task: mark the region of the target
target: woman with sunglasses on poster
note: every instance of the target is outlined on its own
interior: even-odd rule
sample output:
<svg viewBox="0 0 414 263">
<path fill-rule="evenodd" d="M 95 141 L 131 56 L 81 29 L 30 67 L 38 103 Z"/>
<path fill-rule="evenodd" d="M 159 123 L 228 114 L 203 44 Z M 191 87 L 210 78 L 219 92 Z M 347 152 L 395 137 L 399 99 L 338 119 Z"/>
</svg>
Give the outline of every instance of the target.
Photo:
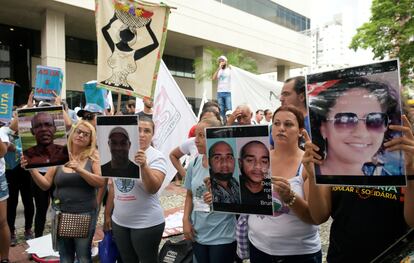
<svg viewBox="0 0 414 263">
<path fill-rule="evenodd" d="M 386 84 L 371 81 L 365 78 L 348 78 L 340 81 L 320 92 L 309 103 L 312 140 L 320 149 L 319 153 L 325 159 L 322 165 L 316 167 L 316 175 L 364 175 L 368 176 L 377 175 L 401 175 L 400 168 L 384 162 L 384 147 L 383 143 L 393 138 L 394 131 L 387 128 L 390 123 L 400 123 L 400 112 L 394 89 L 389 88 Z"/>
<path fill-rule="evenodd" d="M 55 186 L 53 196 L 54 196 L 53 205 L 54 210 L 58 210 L 62 212 L 81 214 L 87 214 L 91 216 L 91 222 L 89 226 L 88 237 L 84 238 L 75 238 L 61 237 L 57 236 L 57 246 L 60 256 L 60 262 L 74 262 L 76 257 L 81 262 L 92 262 L 91 255 L 91 246 L 92 240 L 95 230 L 97 215 L 97 204 L 96 193 L 98 188 L 104 186 L 104 180 L 101 175 L 99 157 L 96 147 L 96 133 L 94 127 L 88 122 L 81 120 L 72 128 L 68 138 L 68 146 L 70 161 L 63 166 L 50 167 L 44 176 L 40 173 L 38 169 L 31 169 L 30 174 L 37 185 L 43 190 L 47 190 L 53 185 Z M 21 160 L 21 165 L 23 168 L 27 165 L 27 161 L 22 155 Z"/>
<path fill-rule="evenodd" d="M 402 188 L 393 186 L 379 187 L 329 186 L 316 185 L 315 178 L 317 172 L 338 174 L 342 170 L 362 175 L 367 175 L 364 167 L 365 163 L 375 161 L 375 156 L 380 152 L 391 152 L 400 150 L 404 152 L 406 174 L 414 175 L 414 138 L 407 118 L 402 116 L 403 126 L 392 124 L 396 118 L 402 118 L 392 113 L 397 107 L 392 95 L 384 84 L 373 82 L 362 78 L 342 81 L 332 87 L 339 92 L 328 97 L 328 90 L 320 94 L 325 97 L 326 120 L 321 128 L 321 133 L 327 137 L 327 158 L 324 157 L 320 148 L 310 140 L 308 134 L 304 132 L 306 142 L 303 160 L 305 173 L 309 178 L 309 195 L 308 200 L 311 216 L 316 223 L 320 224 L 332 217 L 329 248 L 328 249 L 327 262 L 370 262 L 390 246 L 414 225 L 414 182 L 409 177 L 407 188 Z M 402 133 L 402 137 L 391 138 L 388 134 L 392 132 Z M 378 174 L 385 175 L 384 167 L 379 165 Z M 330 136 L 334 133 L 339 135 L 334 141 Z M 341 84 L 348 84 L 346 89 Z M 356 117 L 349 114 L 355 113 Z M 333 166 L 337 167 L 336 171 Z"/>
</svg>

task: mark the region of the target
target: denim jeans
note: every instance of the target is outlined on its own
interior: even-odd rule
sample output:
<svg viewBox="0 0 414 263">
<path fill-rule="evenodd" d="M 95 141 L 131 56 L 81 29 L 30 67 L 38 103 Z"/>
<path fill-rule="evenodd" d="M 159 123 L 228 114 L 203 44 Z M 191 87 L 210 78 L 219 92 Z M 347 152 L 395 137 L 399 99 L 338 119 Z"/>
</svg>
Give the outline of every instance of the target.
<svg viewBox="0 0 414 263">
<path fill-rule="evenodd" d="M 5 174 L 1 174 L 3 175 L 0 175 L 0 201 L 6 200 L 9 196 L 8 184 L 6 178 Z"/>
<path fill-rule="evenodd" d="M 225 263 L 234 262 L 236 255 L 236 249 L 237 243 L 235 242 L 227 244 L 213 245 L 204 245 L 194 242 L 193 245 L 193 252 L 196 259 L 198 263 Z"/>
<path fill-rule="evenodd" d="M 92 216 L 91 224 L 89 228 L 89 234 L 87 238 L 65 238 L 57 237 L 57 243 L 58 249 L 60 256 L 60 263 L 73 263 L 75 260 L 75 253 L 77 259 L 79 263 L 92 263 L 91 252 L 91 245 L 93 237 L 95 231 L 97 216 L 96 210 L 80 214 L 88 214 Z"/>
<path fill-rule="evenodd" d="M 217 95 L 217 99 L 220 109 L 220 114 L 224 121 L 226 118 L 225 114 L 227 110 L 232 110 L 231 93 L 232 92 L 218 92 Z"/>
</svg>

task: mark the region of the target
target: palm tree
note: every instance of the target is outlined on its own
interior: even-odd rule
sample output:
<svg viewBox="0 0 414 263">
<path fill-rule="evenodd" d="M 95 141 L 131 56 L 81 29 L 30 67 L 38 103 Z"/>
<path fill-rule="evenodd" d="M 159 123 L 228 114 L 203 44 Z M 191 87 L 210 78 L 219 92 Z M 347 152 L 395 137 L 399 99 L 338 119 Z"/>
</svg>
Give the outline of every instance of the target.
<svg viewBox="0 0 414 263">
<path fill-rule="evenodd" d="M 257 66 L 256 61 L 252 58 L 245 55 L 243 51 L 237 49 L 233 51 L 226 53 L 219 49 L 211 47 L 208 47 L 204 50 L 211 55 L 211 59 L 208 64 L 207 68 L 201 70 L 203 66 L 204 62 L 201 57 L 196 58 L 194 62 L 194 67 L 196 71 L 195 79 L 200 82 L 206 79 L 211 79 L 218 66 L 217 62 L 217 58 L 221 55 L 226 55 L 229 64 L 253 73 L 257 73 Z"/>
</svg>

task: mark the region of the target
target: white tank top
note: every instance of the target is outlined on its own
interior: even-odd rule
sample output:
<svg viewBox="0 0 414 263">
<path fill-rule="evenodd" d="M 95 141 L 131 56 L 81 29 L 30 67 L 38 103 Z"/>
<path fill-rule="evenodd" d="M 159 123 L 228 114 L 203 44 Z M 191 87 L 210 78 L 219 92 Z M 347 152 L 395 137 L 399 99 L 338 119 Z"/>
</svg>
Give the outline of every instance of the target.
<svg viewBox="0 0 414 263">
<path fill-rule="evenodd" d="M 321 248 L 321 244 L 318 229 L 320 228 L 314 225 L 308 224 L 299 219 L 288 207 L 283 207 L 284 213 L 280 213 L 276 216 L 269 216 L 249 215 L 248 224 L 248 236 L 251 243 L 260 250 L 268 254 L 277 256 L 298 255 L 317 253 Z M 302 164 L 296 176 L 290 179 L 289 180 L 292 189 L 296 194 L 297 196 L 304 197 L 303 184 L 304 182 L 301 173 L 303 165 Z"/>
</svg>

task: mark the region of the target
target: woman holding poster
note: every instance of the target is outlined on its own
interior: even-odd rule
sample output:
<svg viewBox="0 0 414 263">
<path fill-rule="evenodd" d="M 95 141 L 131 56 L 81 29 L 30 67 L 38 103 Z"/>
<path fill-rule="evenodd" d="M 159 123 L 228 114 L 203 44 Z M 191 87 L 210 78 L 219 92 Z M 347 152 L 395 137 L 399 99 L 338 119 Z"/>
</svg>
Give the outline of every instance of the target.
<svg viewBox="0 0 414 263">
<path fill-rule="evenodd" d="M 310 215 L 307 199 L 308 182 L 307 177 L 302 175 L 302 157 L 304 153 L 299 147 L 299 140 L 304 129 L 304 117 L 300 110 L 293 106 L 282 106 L 276 110 L 273 116 L 272 135 L 276 148 L 270 152 L 270 160 L 273 188 L 277 194 L 274 198 L 274 216 L 249 215 L 248 222 L 248 237 L 250 252 L 250 262 L 255 263 L 280 262 L 310 262 L 315 263 L 322 262 L 321 244 L 318 229 Z"/>
<path fill-rule="evenodd" d="M 160 202 L 158 193 L 167 172 L 167 166 L 166 159 L 161 152 L 152 147 L 151 144 L 154 133 L 154 123 L 151 118 L 144 117 L 140 117 L 138 126 L 139 134 L 139 145 L 140 149 L 135 155 L 135 162 L 139 165 L 141 170 L 140 179 L 128 179 L 114 178 L 109 189 L 107 204 L 105 208 L 105 229 L 112 229 L 121 258 L 123 262 L 158 262 L 158 250 L 165 224 L 163 209 Z M 134 143 L 133 137 L 130 142 Z M 113 213 L 111 218 L 112 207 Z"/>
<path fill-rule="evenodd" d="M 323 164 L 316 166 L 317 182 L 326 184 L 371 185 L 378 185 L 379 180 L 389 179 L 388 183 L 382 185 L 398 185 L 398 179 L 404 180 L 404 171 L 402 154 L 398 152 L 392 153 L 385 151 L 384 142 L 388 141 L 395 137 L 401 137 L 398 132 L 388 129 L 388 124 L 400 124 L 401 111 L 398 103 L 396 90 L 383 83 L 363 77 L 333 80 L 334 85 L 317 88 L 309 92 L 310 102 L 309 109 L 310 113 L 312 141 L 320 148 L 319 152 L 324 160 Z M 374 176 L 383 176 L 381 178 Z M 364 178 L 360 176 L 368 176 Z"/>
<path fill-rule="evenodd" d="M 235 233 L 235 226 L 236 220 L 234 215 L 222 213 L 210 212 L 209 205 L 203 202 L 203 195 L 208 191 L 206 186 L 204 180 L 209 177 L 208 161 L 206 153 L 206 145 L 205 128 L 221 126 L 221 123 L 215 119 L 203 119 L 197 124 L 195 142 L 198 151 L 200 155 L 190 162 L 187 171 L 185 183 L 185 187 L 187 191 L 185 202 L 183 221 L 184 237 L 193 241 L 193 251 L 198 263 L 222 263 L 233 262 L 236 250 Z"/>
<path fill-rule="evenodd" d="M 310 180 L 309 189 L 309 206 L 312 217 L 319 225 L 331 217 L 333 219 L 330 232 L 330 243 L 327 258 L 328 262 L 370 262 L 409 230 L 409 227 L 414 227 L 414 183 L 413 179 L 414 171 L 414 137 L 412 133 L 411 126 L 406 116 L 402 116 L 403 126 L 395 125 L 390 125 L 389 129 L 403 133 L 403 138 L 395 138 L 385 143 L 386 151 L 404 151 L 405 167 L 408 175 L 407 188 L 387 187 L 370 188 L 360 187 L 331 187 L 316 185 L 314 181 L 315 171 L 313 164 L 321 166 L 324 162 L 317 152 L 319 148 L 309 140 L 309 136 L 305 135 L 306 143 L 305 147 L 306 152 L 303 158 L 303 163 Z"/>
<path fill-rule="evenodd" d="M 81 262 L 92 262 L 91 255 L 91 246 L 92 240 L 95 230 L 97 215 L 97 202 L 96 193 L 98 188 L 104 186 L 104 180 L 101 175 L 100 170 L 99 156 L 96 150 L 96 133 L 94 127 L 86 121 L 79 121 L 70 132 L 68 140 L 68 145 L 70 160 L 63 166 L 58 166 L 50 167 L 44 176 L 36 169 L 31 169 L 30 174 L 37 185 L 44 191 L 55 185 L 53 205 L 54 211 L 58 211 L 66 213 L 83 214 L 91 215 L 88 234 L 87 238 L 73 238 L 57 236 L 57 246 L 60 256 L 60 262 L 74 262 L 76 257 Z M 21 164 L 23 168 L 27 165 L 27 161 L 22 155 Z"/>
</svg>

